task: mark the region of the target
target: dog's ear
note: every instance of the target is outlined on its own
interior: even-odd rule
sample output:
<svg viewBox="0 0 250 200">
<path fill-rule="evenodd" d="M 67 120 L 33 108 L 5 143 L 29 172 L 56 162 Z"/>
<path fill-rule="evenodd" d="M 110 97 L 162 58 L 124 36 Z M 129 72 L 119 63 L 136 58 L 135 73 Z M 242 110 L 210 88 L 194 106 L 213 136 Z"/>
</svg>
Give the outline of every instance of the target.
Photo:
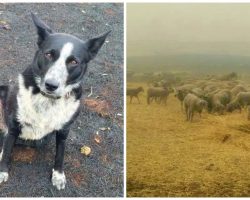
<svg viewBox="0 0 250 200">
<path fill-rule="evenodd" d="M 31 12 L 32 19 L 37 29 L 38 37 L 38 41 L 37 43 L 39 47 L 41 44 L 46 38 L 49 34 L 53 33 L 52 29 L 49 27 L 41 20 L 33 13 Z"/>
<path fill-rule="evenodd" d="M 104 43 L 106 38 L 109 34 L 111 31 L 111 30 L 97 37 L 90 39 L 86 42 L 87 49 L 89 53 L 90 57 L 90 60 L 94 58 L 97 54 L 99 50 L 102 46 Z"/>
</svg>

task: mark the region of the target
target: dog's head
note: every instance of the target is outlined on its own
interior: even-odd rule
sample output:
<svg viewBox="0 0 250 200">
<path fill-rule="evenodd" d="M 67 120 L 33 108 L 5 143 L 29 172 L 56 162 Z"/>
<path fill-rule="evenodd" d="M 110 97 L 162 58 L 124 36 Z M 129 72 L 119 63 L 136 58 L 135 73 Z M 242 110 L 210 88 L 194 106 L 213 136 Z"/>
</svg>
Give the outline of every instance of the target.
<svg viewBox="0 0 250 200">
<path fill-rule="evenodd" d="M 35 56 L 33 63 L 33 70 L 35 77 L 35 81 L 40 90 L 42 94 L 52 98 L 59 98 L 66 95 L 73 89 L 79 86 L 83 76 L 86 71 L 88 62 L 95 57 L 105 40 L 110 31 L 98 37 L 93 38 L 86 41 L 83 41 L 74 36 L 67 34 L 60 33 L 56 33 L 41 20 L 36 16 L 32 13 L 31 13 L 33 21 L 37 29 L 38 37 L 38 41 L 37 43 L 39 48 Z"/>
</svg>

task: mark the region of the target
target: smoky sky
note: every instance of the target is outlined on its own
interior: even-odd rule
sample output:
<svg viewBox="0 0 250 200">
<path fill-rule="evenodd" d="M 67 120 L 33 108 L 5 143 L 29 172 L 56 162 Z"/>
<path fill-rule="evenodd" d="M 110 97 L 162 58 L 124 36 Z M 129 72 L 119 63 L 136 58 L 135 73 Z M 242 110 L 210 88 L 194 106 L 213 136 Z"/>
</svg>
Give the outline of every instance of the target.
<svg viewBox="0 0 250 200">
<path fill-rule="evenodd" d="M 197 4 L 193 3 L 147 3 L 130 3 L 127 7 L 127 52 L 128 56 L 164 54 L 183 54 L 187 53 L 192 54 L 228 54 L 250 56 L 250 3 L 214 3 L 210 4 L 206 3 L 201 3 Z"/>
</svg>

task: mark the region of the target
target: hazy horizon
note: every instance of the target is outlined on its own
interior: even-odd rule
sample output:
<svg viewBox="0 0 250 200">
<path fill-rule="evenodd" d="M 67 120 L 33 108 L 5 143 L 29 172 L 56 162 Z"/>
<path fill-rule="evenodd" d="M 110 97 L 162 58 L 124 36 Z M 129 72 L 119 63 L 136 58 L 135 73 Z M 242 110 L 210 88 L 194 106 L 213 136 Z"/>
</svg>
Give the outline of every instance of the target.
<svg viewBox="0 0 250 200">
<path fill-rule="evenodd" d="M 193 54 L 206 54 L 231 55 L 250 56 L 250 3 L 176 3 L 135 3 L 127 5 L 127 57 L 136 56 L 164 55 Z"/>
</svg>

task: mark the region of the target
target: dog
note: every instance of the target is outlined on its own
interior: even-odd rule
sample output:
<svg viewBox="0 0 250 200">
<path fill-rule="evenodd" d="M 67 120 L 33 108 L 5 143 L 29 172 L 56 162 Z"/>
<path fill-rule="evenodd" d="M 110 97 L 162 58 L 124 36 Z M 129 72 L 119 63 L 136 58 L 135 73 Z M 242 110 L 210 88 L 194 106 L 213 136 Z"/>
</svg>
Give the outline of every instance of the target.
<svg viewBox="0 0 250 200">
<path fill-rule="evenodd" d="M 110 32 L 109 31 L 97 37 L 84 41 L 72 35 L 55 32 L 39 18 L 35 14 L 31 13 L 32 20 L 37 30 L 38 38 L 37 43 L 38 47 L 31 65 L 28 66 L 22 73 L 18 75 L 18 83 L 14 86 L 0 86 L 1 108 L 4 108 L 0 116 L 4 119 L 5 127 L 1 127 L 5 132 L 2 150 L 0 156 L 0 183 L 8 181 L 11 152 L 17 139 L 36 141 L 52 134 L 56 134 L 56 150 L 55 163 L 52 172 L 51 182 L 58 190 L 65 189 L 66 179 L 63 168 L 64 157 L 65 141 L 69 133 L 70 125 L 74 122 L 78 115 L 80 110 L 82 91 L 81 81 L 87 69 L 88 62 L 95 57 L 105 41 Z"/>
</svg>

